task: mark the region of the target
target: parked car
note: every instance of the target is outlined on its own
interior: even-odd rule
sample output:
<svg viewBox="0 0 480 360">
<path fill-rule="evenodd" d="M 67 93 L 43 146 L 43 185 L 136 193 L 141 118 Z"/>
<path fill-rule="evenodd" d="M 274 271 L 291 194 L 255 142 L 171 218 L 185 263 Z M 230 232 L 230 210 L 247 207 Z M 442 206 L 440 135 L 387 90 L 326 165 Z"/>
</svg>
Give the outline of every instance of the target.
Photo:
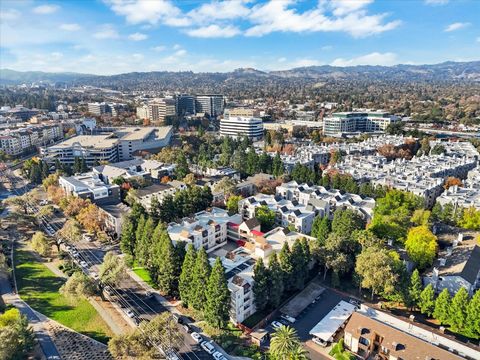
<svg viewBox="0 0 480 360">
<path fill-rule="evenodd" d="M 125 311 L 126 315 L 130 318 L 134 318 L 135 316 L 135 315 L 131 309 L 126 309 Z"/>
<path fill-rule="evenodd" d="M 196 332 L 192 332 L 191 335 L 191 336 L 196 343 L 200 343 L 203 339 L 201 335 Z"/>
<path fill-rule="evenodd" d="M 283 314 L 282 316 L 281 314 L 281 318 L 293 324 L 296 320 L 296 319 L 288 315 Z"/>
<path fill-rule="evenodd" d="M 99 275 L 94 271 L 92 271 L 91 274 L 92 278 L 96 280 L 99 279 Z"/>
<path fill-rule="evenodd" d="M 349 299 L 349 301 L 348 302 L 353 305 L 357 308 L 360 308 L 360 302 L 357 302 L 359 301 L 353 299 Z"/>
<path fill-rule="evenodd" d="M 207 341 L 203 341 L 200 345 L 202 348 L 202 349 L 206 351 L 207 353 L 212 354 L 215 352 L 215 348 L 212 344 Z"/>
<path fill-rule="evenodd" d="M 277 321 L 273 321 L 271 324 L 274 329 L 277 329 L 284 325 L 285 324 L 280 323 L 282 322 Z"/>
<path fill-rule="evenodd" d="M 328 346 L 328 342 L 326 342 L 316 337 L 313 337 L 312 341 L 316 344 L 321 346 L 322 347 L 326 347 Z"/>
<path fill-rule="evenodd" d="M 104 291 L 108 296 L 112 296 L 113 294 L 113 289 L 109 286 L 107 286 L 109 285 L 105 286 Z"/>
<path fill-rule="evenodd" d="M 222 360 L 226 359 L 223 355 L 223 354 L 218 351 L 215 351 L 212 356 L 213 356 L 214 359 L 218 360 Z"/>
<path fill-rule="evenodd" d="M 182 324 L 182 328 L 188 333 L 190 333 L 192 331 L 189 325 L 188 324 L 184 324 L 183 326 Z"/>
<path fill-rule="evenodd" d="M 94 239 L 93 235 L 88 233 L 84 233 L 82 236 L 82 238 L 85 242 L 86 241 L 90 242 L 94 240 Z"/>
<path fill-rule="evenodd" d="M 41 200 L 39 203 L 40 206 L 43 206 L 48 205 L 48 201 L 46 200 Z"/>
<path fill-rule="evenodd" d="M 80 261 L 80 266 L 84 268 L 87 268 L 88 266 L 88 264 L 84 261 Z"/>
<path fill-rule="evenodd" d="M 146 291 L 145 296 L 147 298 L 152 298 L 154 296 L 153 292 L 149 291 Z"/>
</svg>

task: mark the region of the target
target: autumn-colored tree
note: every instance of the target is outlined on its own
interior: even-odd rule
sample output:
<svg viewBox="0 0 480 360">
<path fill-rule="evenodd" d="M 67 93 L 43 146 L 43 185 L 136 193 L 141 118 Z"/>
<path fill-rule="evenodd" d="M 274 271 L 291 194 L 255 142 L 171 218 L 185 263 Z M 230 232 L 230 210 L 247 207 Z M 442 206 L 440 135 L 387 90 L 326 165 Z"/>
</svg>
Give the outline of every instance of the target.
<svg viewBox="0 0 480 360">
<path fill-rule="evenodd" d="M 65 198 L 67 196 L 66 195 L 63 189 L 59 187 L 54 185 L 50 185 L 47 189 L 47 195 L 49 200 L 56 204 L 59 204 L 61 200 Z"/>
<path fill-rule="evenodd" d="M 168 176 L 163 176 L 160 181 L 164 184 L 170 182 L 171 180 L 172 179 Z"/>
<path fill-rule="evenodd" d="M 81 210 L 77 216 L 77 219 L 82 226 L 90 233 L 99 233 L 104 228 L 105 224 L 105 217 L 104 213 L 100 211 L 98 207 L 94 204 L 90 204 Z"/>
<path fill-rule="evenodd" d="M 64 210 L 65 215 L 69 216 L 70 217 L 77 216 L 83 208 L 87 207 L 90 203 L 90 200 L 86 199 L 88 200 L 79 197 L 71 196 L 69 200 L 68 204 Z"/>
<path fill-rule="evenodd" d="M 446 181 L 445 179 L 444 188 L 447 189 L 448 189 L 453 186 L 462 186 L 462 182 L 459 178 L 453 177 L 449 176 L 451 177 L 447 177 Z"/>
</svg>

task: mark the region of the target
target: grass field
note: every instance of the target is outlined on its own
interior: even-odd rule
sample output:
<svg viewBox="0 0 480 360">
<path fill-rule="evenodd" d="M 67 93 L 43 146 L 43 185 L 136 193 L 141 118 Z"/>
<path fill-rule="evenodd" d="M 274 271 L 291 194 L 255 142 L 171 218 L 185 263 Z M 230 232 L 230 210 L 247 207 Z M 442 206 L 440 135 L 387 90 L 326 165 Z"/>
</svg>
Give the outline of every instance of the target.
<svg viewBox="0 0 480 360">
<path fill-rule="evenodd" d="M 134 272 L 143 280 L 148 284 L 154 288 L 156 288 L 156 286 L 153 282 L 147 270 L 143 267 L 137 266 L 139 265 L 135 262 L 132 268 L 133 272 Z"/>
<path fill-rule="evenodd" d="M 20 296 L 25 301 L 33 308 L 50 318 L 70 328 L 104 343 L 107 343 L 109 339 L 113 334 L 108 326 L 90 303 L 85 299 L 76 301 L 73 303 L 58 292 L 65 279 L 58 277 L 44 265 L 36 260 L 34 256 L 28 251 L 17 249 L 15 253 L 15 273 Z"/>
</svg>

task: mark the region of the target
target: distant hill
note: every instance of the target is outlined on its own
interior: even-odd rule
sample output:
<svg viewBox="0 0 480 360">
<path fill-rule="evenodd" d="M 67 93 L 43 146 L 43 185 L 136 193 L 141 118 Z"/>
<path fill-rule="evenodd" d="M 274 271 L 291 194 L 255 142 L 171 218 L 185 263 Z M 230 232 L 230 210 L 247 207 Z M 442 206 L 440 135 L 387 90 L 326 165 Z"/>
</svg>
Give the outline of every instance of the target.
<svg viewBox="0 0 480 360">
<path fill-rule="evenodd" d="M 327 65 L 323 66 L 317 66 L 301 67 L 288 70 L 266 72 L 251 68 L 243 68 L 224 73 L 205 73 L 160 71 L 148 72 L 136 72 L 107 76 L 73 73 L 20 72 L 6 69 L 0 70 L 0 84 L 18 84 L 35 82 L 80 84 L 105 87 L 116 89 L 145 89 L 155 87 L 166 89 L 175 89 L 220 90 L 233 87 L 239 88 L 260 87 L 265 85 L 282 86 L 291 85 L 298 86 L 331 81 L 398 81 L 402 82 L 419 81 L 446 82 L 480 82 L 480 60 L 471 62 L 446 62 L 438 64 L 428 65 L 363 66 L 337 67 Z"/>
</svg>

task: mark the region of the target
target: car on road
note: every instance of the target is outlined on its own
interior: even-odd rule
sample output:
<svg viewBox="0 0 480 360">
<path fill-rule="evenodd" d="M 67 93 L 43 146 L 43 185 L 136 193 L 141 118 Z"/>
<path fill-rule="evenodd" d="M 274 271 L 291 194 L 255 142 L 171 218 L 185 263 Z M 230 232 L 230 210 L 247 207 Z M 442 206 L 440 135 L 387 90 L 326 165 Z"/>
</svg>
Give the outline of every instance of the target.
<svg viewBox="0 0 480 360">
<path fill-rule="evenodd" d="M 200 343 L 203 339 L 201 335 L 196 332 L 192 332 L 191 335 L 192 339 L 197 343 Z"/>
<path fill-rule="evenodd" d="M 131 309 L 127 309 L 126 308 L 125 313 L 129 318 L 134 318 L 135 316 L 135 315 Z"/>
<path fill-rule="evenodd" d="M 82 238 L 85 242 L 86 241 L 90 242 L 94 240 L 94 239 L 93 235 L 88 233 L 84 233 L 82 236 Z"/>
<path fill-rule="evenodd" d="M 226 360 L 225 356 L 221 353 L 219 351 L 215 351 L 212 356 L 213 356 L 214 359 L 219 360 Z"/>
<path fill-rule="evenodd" d="M 200 345 L 202 348 L 202 349 L 206 351 L 207 353 L 212 354 L 215 352 L 215 348 L 211 343 L 207 341 L 203 341 Z"/>
<path fill-rule="evenodd" d="M 154 296 L 153 292 L 149 291 L 146 291 L 145 293 L 145 297 L 148 299 L 153 297 Z"/>
<path fill-rule="evenodd" d="M 275 329 L 277 329 L 281 327 L 282 326 L 284 326 L 284 324 L 278 321 L 273 321 L 271 324 L 271 326 Z"/>
<path fill-rule="evenodd" d="M 43 206 L 48 205 L 48 201 L 46 200 L 41 200 L 39 203 L 40 206 Z"/>
<path fill-rule="evenodd" d="M 72 246 L 68 245 L 67 244 L 66 249 L 69 253 L 70 252 L 73 250 Z"/>
<path fill-rule="evenodd" d="M 282 314 L 281 317 L 284 320 L 288 321 L 288 322 L 293 324 L 294 322 L 295 324 L 296 319 L 288 315 Z"/>
<path fill-rule="evenodd" d="M 99 275 L 94 271 L 93 271 L 89 274 L 91 274 L 92 278 L 96 280 L 99 279 Z"/>
<path fill-rule="evenodd" d="M 182 360 L 171 350 L 167 350 L 165 354 L 167 359 L 168 360 Z"/>
<path fill-rule="evenodd" d="M 190 333 L 192 331 L 189 325 L 188 324 L 184 324 L 183 326 L 182 324 L 182 328 L 183 328 L 185 332 Z"/>
<path fill-rule="evenodd" d="M 88 264 L 84 261 L 80 261 L 80 266 L 83 268 L 87 268 L 88 266 Z"/>
</svg>

